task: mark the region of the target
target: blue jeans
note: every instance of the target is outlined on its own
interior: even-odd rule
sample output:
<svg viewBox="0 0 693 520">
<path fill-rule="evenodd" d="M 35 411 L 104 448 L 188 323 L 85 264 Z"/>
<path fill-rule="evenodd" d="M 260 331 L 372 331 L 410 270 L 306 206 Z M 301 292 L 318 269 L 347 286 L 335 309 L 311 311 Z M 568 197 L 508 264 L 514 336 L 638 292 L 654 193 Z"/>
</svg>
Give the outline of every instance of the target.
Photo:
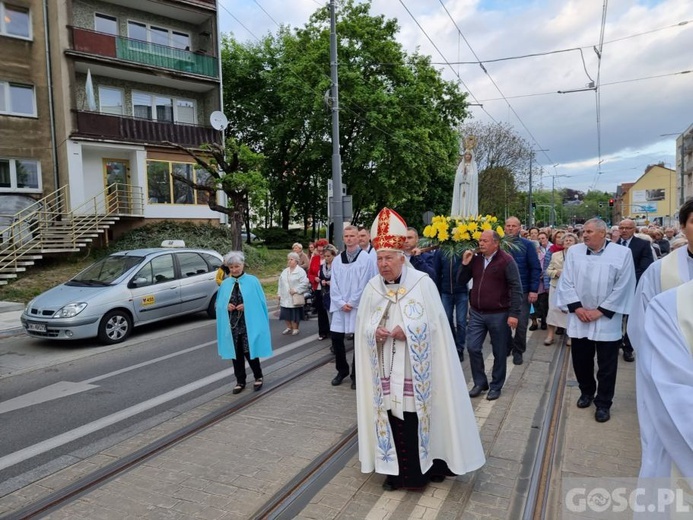
<svg viewBox="0 0 693 520">
<path fill-rule="evenodd" d="M 488 385 L 488 380 L 485 372 L 482 348 L 487 332 L 489 332 L 494 359 L 492 371 L 492 380 L 489 386 L 491 390 L 499 390 L 503 387 L 506 376 L 506 365 L 507 361 L 506 350 L 508 339 L 509 328 L 507 324 L 508 312 L 494 313 L 480 313 L 470 307 L 469 320 L 467 327 L 467 346 L 474 385 L 484 387 Z"/>
<path fill-rule="evenodd" d="M 446 313 L 455 340 L 456 348 L 459 353 L 463 352 L 465 347 L 467 321 L 468 301 L 468 294 L 466 290 L 465 292 L 455 294 L 445 293 L 441 294 L 442 303 Z M 456 317 L 456 324 L 454 318 L 454 317 Z"/>
</svg>

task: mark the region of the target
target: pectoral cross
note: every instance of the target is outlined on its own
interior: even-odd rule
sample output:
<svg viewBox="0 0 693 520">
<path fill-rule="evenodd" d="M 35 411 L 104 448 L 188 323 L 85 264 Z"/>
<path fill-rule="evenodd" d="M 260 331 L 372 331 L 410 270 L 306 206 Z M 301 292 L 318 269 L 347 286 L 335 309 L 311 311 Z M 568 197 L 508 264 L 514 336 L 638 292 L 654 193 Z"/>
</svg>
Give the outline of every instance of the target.
<svg viewBox="0 0 693 520">
<path fill-rule="evenodd" d="M 395 404 L 399 409 L 399 405 L 403 404 L 402 403 L 402 402 L 398 400 L 396 395 L 395 395 L 390 398 L 391 402 Z"/>
</svg>

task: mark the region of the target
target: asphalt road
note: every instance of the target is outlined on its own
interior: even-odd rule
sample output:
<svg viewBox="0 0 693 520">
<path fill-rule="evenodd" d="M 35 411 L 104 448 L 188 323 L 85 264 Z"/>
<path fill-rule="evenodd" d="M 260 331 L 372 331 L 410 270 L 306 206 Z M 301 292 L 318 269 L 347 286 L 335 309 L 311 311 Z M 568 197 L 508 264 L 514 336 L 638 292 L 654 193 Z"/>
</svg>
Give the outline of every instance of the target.
<svg viewBox="0 0 693 520">
<path fill-rule="evenodd" d="M 0 376 L 0 497 L 62 468 L 229 391 L 235 383 L 231 362 L 218 358 L 214 322 L 200 314 L 138 329 L 128 341 L 116 346 L 100 347 L 90 340 L 69 343 L 41 340 L 22 335 L 0 340 L 0 368 L 4 359 L 13 359 L 12 372 Z M 284 323 L 272 318 L 271 329 L 275 356 L 262 362 L 265 375 L 271 377 L 272 365 L 289 355 L 329 348 L 329 341 L 317 342 L 317 323 L 315 319 L 302 322 L 300 336 L 283 336 Z M 248 382 L 252 384 L 252 374 L 249 369 Z"/>
</svg>

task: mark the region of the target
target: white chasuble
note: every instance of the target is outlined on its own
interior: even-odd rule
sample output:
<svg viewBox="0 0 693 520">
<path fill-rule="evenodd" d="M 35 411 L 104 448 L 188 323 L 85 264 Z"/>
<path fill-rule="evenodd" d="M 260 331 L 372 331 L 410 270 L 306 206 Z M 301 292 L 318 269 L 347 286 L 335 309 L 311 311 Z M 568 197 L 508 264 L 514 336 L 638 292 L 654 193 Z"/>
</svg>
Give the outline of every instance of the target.
<svg viewBox="0 0 693 520">
<path fill-rule="evenodd" d="M 639 404 L 638 408 L 642 448 L 641 478 L 682 476 L 693 479 L 693 280 L 685 284 L 655 296 L 649 305 L 645 314 L 644 339 L 641 343 L 636 364 L 637 371 L 636 375 L 640 382 L 637 388 Z"/>
<path fill-rule="evenodd" d="M 630 312 L 635 290 L 636 280 L 632 254 L 627 247 L 609 242 L 601 255 L 587 255 L 587 247 L 583 244 L 577 244 L 569 248 L 565 257 L 563 271 L 557 285 L 556 298 L 558 307 L 568 311 L 568 305 L 579 301 L 584 309 L 596 309 L 600 307 L 615 313 L 612 318 L 603 317 L 591 322 L 581 322 L 573 312 L 569 313 L 567 335 L 572 338 L 585 338 L 596 341 L 618 341 L 622 336 L 622 316 Z"/>
<path fill-rule="evenodd" d="M 385 285 L 379 275 L 372 278 L 363 293 L 357 317 L 355 348 L 359 450 L 362 472 L 399 475 L 397 456 L 387 411 L 397 415 L 404 411 L 415 411 L 418 418 L 418 453 L 422 472 L 429 470 L 434 459 L 444 460 L 453 473 L 460 475 L 481 467 L 485 459 L 465 380 L 457 355 L 454 339 L 435 284 L 426 274 L 404 266 L 397 290 Z M 398 323 L 406 335 L 406 342 L 395 342 L 394 358 L 391 339 L 381 348 L 376 342 L 375 331 L 382 322 L 390 331 Z M 383 376 L 390 372 L 389 360 L 391 364 L 389 399 L 386 393 L 387 382 Z M 411 396 L 408 396 L 407 379 L 412 379 Z"/>
</svg>

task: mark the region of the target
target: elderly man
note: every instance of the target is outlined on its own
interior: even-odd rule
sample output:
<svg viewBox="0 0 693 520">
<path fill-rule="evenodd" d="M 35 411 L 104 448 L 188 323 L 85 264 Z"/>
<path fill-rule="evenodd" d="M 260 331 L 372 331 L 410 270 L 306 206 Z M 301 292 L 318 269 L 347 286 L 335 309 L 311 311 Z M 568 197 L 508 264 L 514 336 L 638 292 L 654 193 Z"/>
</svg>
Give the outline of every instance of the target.
<svg viewBox="0 0 693 520">
<path fill-rule="evenodd" d="M 522 288 L 517 265 L 509 254 L 499 250 L 500 236 L 494 231 L 488 230 L 483 232 L 479 240 L 479 254 L 475 255 L 472 250 L 464 251 L 458 280 L 463 286 L 471 279 L 473 283 L 470 300 L 470 313 L 467 328 L 467 347 L 474 384 L 469 393 L 469 397 L 478 397 L 482 391 L 488 390 L 487 400 L 499 399 L 506 375 L 506 347 L 510 330 L 518 327 L 518 318 L 521 314 L 522 298 Z M 494 358 L 490 387 L 485 371 L 482 349 L 486 333 L 490 334 L 492 350 Z"/>
<path fill-rule="evenodd" d="M 523 294 L 521 312 L 514 337 L 508 334 L 507 356 L 513 355 L 513 364 L 520 366 L 523 362 L 523 355 L 526 350 L 527 331 L 531 305 L 537 301 L 539 285 L 542 270 L 536 249 L 531 241 L 521 237 L 521 223 L 517 217 L 509 217 L 505 222 L 504 228 L 506 237 L 513 246 L 509 252 L 513 257 L 519 270 Z"/>
<path fill-rule="evenodd" d="M 373 242 L 377 252 L 379 274 L 371 279 L 363 292 L 357 318 L 355 345 L 357 372 L 357 408 L 359 451 L 362 473 L 375 472 L 388 475 L 383 485 L 384 490 L 406 489 L 421 490 L 431 481 L 440 482 L 447 476 L 460 475 L 481 467 L 485 459 L 461 367 L 457 359 L 455 344 L 434 281 L 423 273 L 406 265 L 403 252 L 406 224 L 396 212 L 385 208 L 379 214 L 372 228 Z"/>
<path fill-rule="evenodd" d="M 630 219 L 624 219 L 619 224 L 620 239 L 619 244 L 628 247 L 632 253 L 636 278 L 636 284 L 639 282 L 640 278 L 647 268 L 653 263 L 654 259 L 651 245 L 648 241 L 634 236 L 636 232 L 636 226 L 634 221 Z M 631 343 L 629 334 L 625 333 L 622 340 L 623 356 L 625 361 L 630 362 L 634 361 L 634 351 Z"/>
<path fill-rule="evenodd" d="M 557 307 L 569 311 L 567 333 L 572 342 L 571 352 L 574 369 L 581 393 L 577 403 L 578 408 L 588 408 L 593 401 L 596 406 L 595 419 L 598 423 L 610 420 L 610 409 L 614 395 L 619 349 L 621 342 L 623 316 L 631 309 L 635 288 L 635 273 L 632 256 L 627 248 L 606 240 L 607 225 L 600 219 L 594 218 L 587 221 L 583 228 L 583 243 L 572 246 L 567 253 L 557 290 Z M 596 351 L 598 370 L 596 383 L 594 376 L 594 361 Z"/>
</svg>

